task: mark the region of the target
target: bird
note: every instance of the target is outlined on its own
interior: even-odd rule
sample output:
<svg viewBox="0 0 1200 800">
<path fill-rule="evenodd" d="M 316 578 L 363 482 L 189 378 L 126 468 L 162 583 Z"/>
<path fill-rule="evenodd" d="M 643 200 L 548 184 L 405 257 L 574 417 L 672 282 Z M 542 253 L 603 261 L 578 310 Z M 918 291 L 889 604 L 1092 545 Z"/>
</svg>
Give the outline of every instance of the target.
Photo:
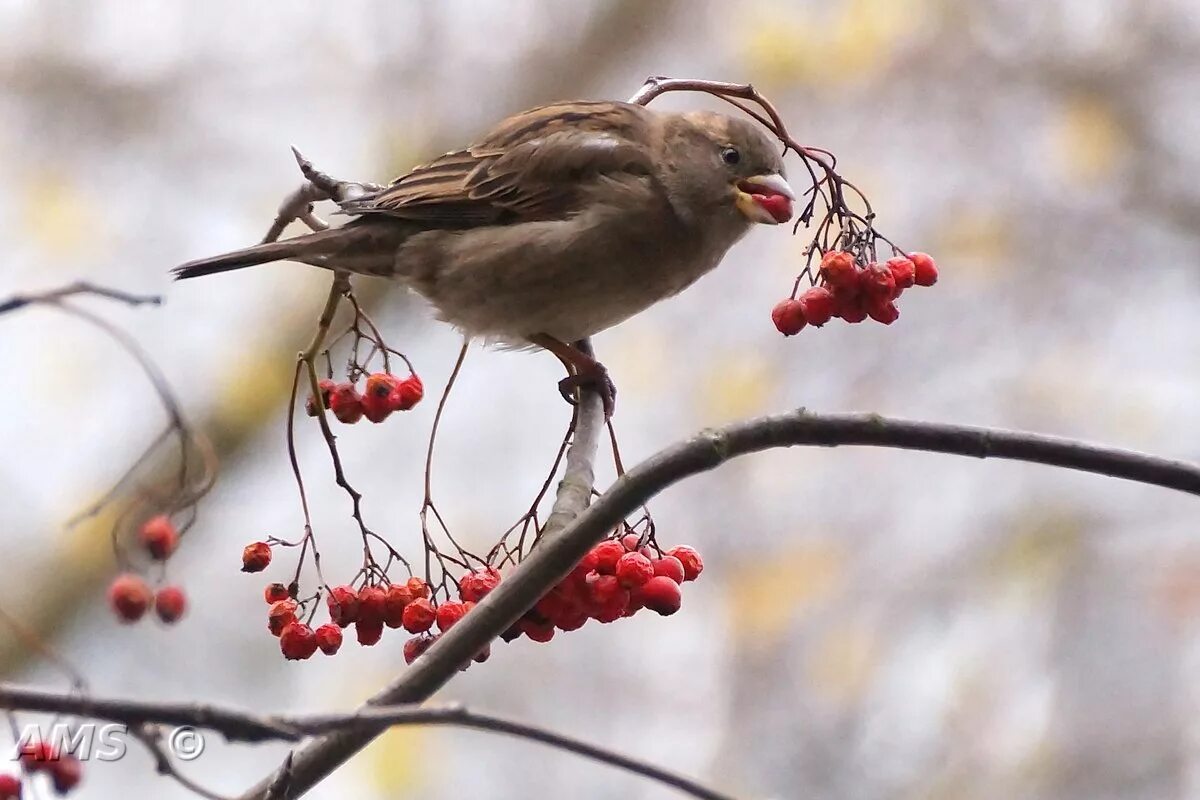
<svg viewBox="0 0 1200 800">
<path fill-rule="evenodd" d="M 292 261 L 338 271 L 397 280 L 430 301 L 439 317 L 470 336 L 507 348 L 548 350 L 568 368 L 559 390 L 570 400 L 580 387 L 600 392 L 606 417 L 614 413 L 616 388 L 604 365 L 592 355 L 586 339 L 685 289 L 718 265 L 732 245 L 757 224 L 777 225 L 791 220 L 796 195 L 787 183 L 780 144 L 752 121 L 711 111 L 666 112 L 617 101 L 570 101 L 540 106 L 502 120 L 473 144 L 420 165 L 381 188 L 341 202 L 338 212 L 352 218 L 341 226 L 191 261 L 172 270 L 180 280 L 278 261 Z"/>
</svg>

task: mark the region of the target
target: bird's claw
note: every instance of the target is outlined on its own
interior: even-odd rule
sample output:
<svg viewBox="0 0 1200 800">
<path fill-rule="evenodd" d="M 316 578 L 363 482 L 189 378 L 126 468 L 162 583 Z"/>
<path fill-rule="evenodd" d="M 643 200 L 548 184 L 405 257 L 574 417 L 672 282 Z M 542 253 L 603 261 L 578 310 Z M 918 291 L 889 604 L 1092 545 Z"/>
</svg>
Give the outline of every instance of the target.
<svg viewBox="0 0 1200 800">
<path fill-rule="evenodd" d="M 560 392 L 565 400 L 573 405 L 577 404 L 576 392 L 580 390 L 590 390 L 595 391 L 600 395 L 606 420 L 612 417 L 615 407 L 616 387 L 604 366 L 597 363 L 595 368 L 569 375 L 558 382 L 558 387 Z"/>
</svg>

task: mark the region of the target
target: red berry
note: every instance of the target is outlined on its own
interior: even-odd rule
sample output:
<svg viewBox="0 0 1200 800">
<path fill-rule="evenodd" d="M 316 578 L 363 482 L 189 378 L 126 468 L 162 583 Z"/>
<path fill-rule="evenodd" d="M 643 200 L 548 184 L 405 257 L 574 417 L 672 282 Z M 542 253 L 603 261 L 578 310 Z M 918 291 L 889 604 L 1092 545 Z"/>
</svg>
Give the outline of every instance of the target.
<svg viewBox="0 0 1200 800">
<path fill-rule="evenodd" d="M 341 422 L 348 424 L 356 423 L 363 416 L 364 410 L 361 397 L 353 384 L 343 383 L 335 386 L 329 396 L 329 408 L 337 419 Z"/>
<path fill-rule="evenodd" d="M 829 250 L 822 257 L 820 267 L 820 273 L 828 285 L 832 287 L 844 287 L 853 285 L 857 279 L 855 262 L 853 256 L 849 252 L 834 250 Z"/>
<path fill-rule="evenodd" d="M 384 627 L 382 620 L 372 620 L 361 617 L 355 623 L 356 638 L 360 645 L 365 646 L 372 646 L 377 643 L 381 638 Z"/>
<path fill-rule="evenodd" d="M 414 373 L 397 385 L 389 397 L 389 405 L 394 410 L 406 411 L 414 407 L 423 397 L 424 391 L 422 382 L 418 376 Z"/>
<path fill-rule="evenodd" d="M 895 278 L 889 268 L 872 261 L 863 271 L 861 279 L 864 291 L 870 298 L 885 298 L 889 300 L 895 296 L 896 290 Z"/>
<path fill-rule="evenodd" d="M 61 758 L 56 748 L 44 741 L 33 739 L 22 745 L 19 752 L 18 757 L 22 767 L 26 772 L 35 773 L 39 771 L 48 769 Z"/>
<path fill-rule="evenodd" d="M 685 545 L 679 545 L 667 551 L 667 555 L 672 556 L 679 560 L 684 568 L 684 581 L 693 581 L 700 575 L 704 568 L 703 562 L 699 553 L 692 547 Z"/>
<path fill-rule="evenodd" d="M 296 621 L 297 604 L 292 598 L 273 603 L 268 612 L 268 628 L 273 635 L 280 636 L 283 630 L 290 624 Z"/>
<path fill-rule="evenodd" d="M 636 551 L 639 549 L 641 542 L 641 537 L 635 533 L 630 533 L 621 537 L 620 541 L 625 549 L 630 552 Z"/>
<path fill-rule="evenodd" d="M 270 564 L 272 555 L 270 547 L 266 542 L 258 541 L 245 546 L 242 555 L 242 572 L 253 573 L 261 572 Z"/>
<path fill-rule="evenodd" d="M 332 587 L 329 591 L 326 601 L 331 621 L 340 627 L 345 628 L 354 622 L 359 617 L 359 595 L 351 586 L 346 585 Z"/>
<path fill-rule="evenodd" d="M 460 598 L 464 601 L 477 602 L 491 592 L 499 583 L 501 579 L 500 573 L 494 567 L 488 567 L 473 571 L 464 576 L 459 585 Z"/>
<path fill-rule="evenodd" d="M 365 586 L 358 592 L 358 607 L 357 622 L 366 624 L 373 627 L 377 624 L 382 627 L 386 610 L 386 594 L 383 588 L 376 586 Z"/>
<path fill-rule="evenodd" d="M 124 574 L 117 577 L 110 586 L 108 592 L 108 598 L 110 606 L 122 622 L 134 622 L 141 618 L 151 603 L 151 593 L 144 581 L 136 575 L 130 574 Z"/>
<path fill-rule="evenodd" d="M 609 575 L 614 574 L 617 562 L 626 552 L 625 548 L 619 541 L 607 540 L 592 548 L 596 560 L 595 568 L 597 572 Z"/>
<path fill-rule="evenodd" d="M 591 604 L 598 607 L 608 604 L 623 591 L 619 579 L 614 575 L 597 574 L 588 581 L 588 597 Z"/>
<path fill-rule="evenodd" d="M 653 561 L 654 571 L 654 576 L 664 576 L 673 580 L 677 583 L 682 583 L 685 578 L 685 571 L 682 562 L 674 556 L 667 555 Z"/>
<path fill-rule="evenodd" d="M 798 298 L 801 314 L 808 323 L 818 327 L 822 326 L 832 318 L 834 311 L 835 303 L 833 293 L 827 288 L 818 286 L 808 289 Z"/>
<path fill-rule="evenodd" d="M 914 281 L 916 285 L 925 287 L 934 285 L 938 279 L 938 270 L 932 257 L 925 253 L 918 252 L 908 255 L 915 267 Z"/>
<path fill-rule="evenodd" d="M 868 317 L 864 304 L 864 298 L 859 294 L 846 290 L 839 290 L 834 293 L 834 315 L 851 324 L 860 323 Z"/>
<path fill-rule="evenodd" d="M 174 552 L 178 543 L 178 533 L 175 527 L 166 515 L 158 515 L 143 523 L 140 530 L 140 539 L 142 544 L 154 560 L 165 560 Z"/>
<path fill-rule="evenodd" d="M 314 635 L 318 647 L 325 655 L 333 655 L 337 653 L 343 641 L 343 636 L 341 628 L 332 623 L 326 623 L 316 628 Z"/>
<path fill-rule="evenodd" d="M 399 379 L 387 373 L 374 373 L 368 377 L 362 399 L 364 414 L 370 422 L 377 423 L 381 422 L 395 410 L 391 404 L 391 396 L 401 383 Z"/>
<path fill-rule="evenodd" d="M 437 627 L 443 632 L 447 631 L 460 620 L 461 620 L 468 610 L 466 604 L 455 602 L 445 602 L 437 607 L 435 615 Z"/>
<path fill-rule="evenodd" d="M 883 297 L 869 298 L 866 306 L 868 315 L 874 320 L 889 326 L 899 318 L 899 311 L 894 302 Z"/>
<path fill-rule="evenodd" d="M 562 615 L 554 622 L 557 628 L 564 631 L 571 631 L 579 629 L 586 623 L 589 618 L 588 613 L 582 609 L 578 609 Z"/>
<path fill-rule="evenodd" d="M 182 617 L 186 609 L 186 596 L 180 587 L 171 585 L 159 589 L 154 598 L 155 611 L 160 619 L 164 622 L 170 624 L 175 622 Z"/>
<path fill-rule="evenodd" d="M 425 598 L 429 597 L 429 587 L 423 579 L 414 576 L 409 578 L 406 582 L 406 586 L 410 591 L 414 599 Z"/>
<path fill-rule="evenodd" d="M 785 336 L 791 336 L 800 332 L 807 324 L 802 305 L 795 299 L 784 299 L 775 305 L 771 313 L 771 318 L 777 330 Z"/>
<path fill-rule="evenodd" d="M 627 588 L 631 588 L 642 585 L 654 576 L 654 567 L 650 559 L 640 553 L 634 552 L 628 552 L 619 559 L 616 566 L 615 574 L 621 585 Z"/>
<path fill-rule="evenodd" d="M 436 613 L 431 603 L 427 598 L 422 597 L 416 599 L 405 608 L 402 617 L 402 623 L 404 628 L 411 633 L 422 633 L 429 630 L 436 618 Z"/>
<path fill-rule="evenodd" d="M 322 407 L 329 408 L 331 392 L 337 385 L 332 379 L 321 379 L 318 383 L 322 399 Z M 307 399 L 305 406 L 306 414 L 311 417 L 315 417 L 319 415 L 321 409 L 318 408 L 314 397 L 310 395 Z"/>
<path fill-rule="evenodd" d="M 892 273 L 897 290 L 908 288 L 913 286 L 915 282 L 915 265 L 913 261 L 905 257 L 893 257 L 886 262 L 886 266 Z"/>
<path fill-rule="evenodd" d="M 403 647 L 403 651 L 405 662 L 410 665 L 436 641 L 437 637 L 424 635 L 412 637 L 405 642 Z"/>
<path fill-rule="evenodd" d="M 290 598 L 290 594 L 288 587 L 281 583 L 276 582 L 267 585 L 264 590 L 264 599 L 269 604 Z"/>
<path fill-rule="evenodd" d="M 285 626 L 280 635 L 280 649 L 287 660 L 303 660 L 312 656 L 316 651 L 318 646 L 315 633 L 308 625 L 298 621 L 293 621 Z"/>
<path fill-rule="evenodd" d="M 402 626 L 404 608 L 413 601 L 413 596 L 406 584 L 394 583 L 389 585 L 385 593 L 384 611 L 383 618 L 386 625 L 394 629 Z"/>
<path fill-rule="evenodd" d="M 528 619 L 522 619 L 518 624 L 525 635 L 534 642 L 545 643 L 551 641 L 555 633 L 555 629 L 554 625 L 538 623 Z"/>
<path fill-rule="evenodd" d="M 490 642 L 472 657 L 476 663 L 484 663 L 490 658 L 491 650 Z"/>
<path fill-rule="evenodd" d="M 20 778 L 16 776 L 8 774 L 0 774 L 0 800 L 20 800 L 22 790 L 22 786 Z"/>
<path fill-rule="evenodd" d="M 644 606 L 664 616 L 672 614 L 679 610 L 681 603 L 681 592 L 680 585 L 665 576 L 656 576 L 638 589 L 639 600 Z"/>
<path fill-rule="evenodd" d="M 82 764 L 79 759 L 72 755 L 68 754 L 50 764 L 49 769 L 50 778 L 57 794 L 62 795 L 71 791 L 80 783 L 82 775 Z"/>
<path fill-rule="evenodd" d="M 631 593 L 627 590 L 622 588 L 606 602 L 593 609 L 592 616 L 598 621 L 605 624 L 613 622 L 624 617 L 631 601 Z"/>
</svg>

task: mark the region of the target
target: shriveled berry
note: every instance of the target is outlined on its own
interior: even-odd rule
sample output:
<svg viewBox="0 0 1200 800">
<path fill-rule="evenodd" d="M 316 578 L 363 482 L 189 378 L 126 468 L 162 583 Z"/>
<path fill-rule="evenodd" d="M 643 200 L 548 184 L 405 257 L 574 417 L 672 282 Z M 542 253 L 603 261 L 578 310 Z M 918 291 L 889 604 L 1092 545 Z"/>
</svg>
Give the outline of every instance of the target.
<svg viewBox="0 0 1200 800">
<path fill-rule="evenodd" d="M 918 252 L 916 253 L 908 254 L 914 265 L 915 270 L 914 281 L 916 285 L 925 287 L 934 285 L 938 279 L 938 271 L 934 259 L 926 253 Z"/>
<path fill-rule="evenodd" d="M 389 403 L 392 409 L 402 411 L 411 410 L 423 397 L 424 393 L 423 382 L 414 372 L 398 384 L 389 396 Z"/>
<path fill-rule="evenodd" d="M 679 560 L 684 568 L 684 581 L 695 581 L 704 569 L 703 560 L 698 552 L 692 547 L 685 545 L 679 545 L 667 551 L 667 555 L 672 556 Z"/>
<path fill-rule="evenodd" d="M 555 627 L 550 624 L 544 624 L 535 622 L 527 619 L 523 619 L 518 623 L 523 633 L 530 639 L 535 642 L 544 643 L 551 641 L 555 633 Z"/>
<path fill-rule="evenodd" d="M 330 379 L 321 379 L 318 383 L 324 408 L 329 408 L 331 393 L 337 385 L 336 382 Z M 307 399 L 305 406 L 306 414 L 311 417 L 315 417 L 319 415 L 320 411 L 316 402 L 316 398 L 310 395 Z"/>
<path fill-rule="evenodd" d="M 287 586 L 282 583 L 275 582 L 267 585 L 264 590 L 264 599 L 269 604 L 286 599 L 290 596 Z"/>
<path fill-rule="evenodd" d="M 425 635 L 419 635 L 406 640 L 403 647 L 403 654 L 406 663 L 410 665 L 436 641 L 437 637 Z"/>
<path fill-rule="evenodd" d="M 899 318 L 900 313 L 895 303 L 882 297 L 868 299 L 866 306 L 868 315 L 874 320 L 889 326 Z"/>
<path fill-rule="evenodd" d="M 386 625 L 391 628 L 398 628 L 402 626 L 404 608 L 414 599 L 412 593 L 406 584 L 393 583 L 385 590 L 384 611 L 383 618 Z"/>
<path fill-rule="evenodd" d="M 430 594 L 428 586 L 424 580 L 415 576 L 410 578 L 406 581 L 406 585 L 411 592 L 414 599 L 424 598 L 428 598 Z"/>
<path fill-rule="evenodd" d="M 860 323 L 867 318 L 867 314 L 864 303 L 865 299 L 862 295 L 848 291 L 837 290 L 834 294 L 834 315 L 851 324 Z"/>
<path fill-rule="evenodd" d="M 849 252 L 834 250 L 830 250 L 823 254 L 820 265 L 820 274 L 831 287 L 851 286 L 857 279 L 856 268 L 853 256 Z"/>
<path fill-rule="evenodd" d="M 0 800 L 20 800 L 22 792 L 22 785 L 19 777 L 9 774 L 0 774 Z"/>
<path fill-rule="evenodd" d="M 309 625 L 294 620 L 285 626 L 280 635 L 280 646 L 282 654 L 289 660 L 303 660 L 312 656 L 316 651 L 318 646 L 315 633 Z"/>
<path fill-rule="evenodd" d="M 377 643 L 381 638 L 384 627 L 383 621 L 366 619 L 360 616 L 355 625 L 356 638 L 359 644 L 363 646 L 372 646 Z"/>
<path fill-rule="evenodd" d="M 258 541 L 245 546 L 242 555 L 242 572 L 253 573 L 261 572 L 270 564 L 272 555 L 270 546 L 266 542 Z"/>
<path fill-rule="evenodd" d="M 343 641 L 343 634 L 341 628 L 335 624 L 331 623 L 325 623 L 318 627 L 314 633 L 315 639 L 318 647 L 325 655 L 333 655 L 337 653 Z"/>
<path fill-rule="evenodd" d="M 804 318 L 808 323 L 818 327 L 822 326 L 832 318 L 834 311 L 834 297 L 832 292 L 825 287 L 811 287 L 799 296 L 797 301 L 801 308 L 801 312 Z"/>
<path fill-rule="evenodd" d="M 326 597 L 326 601 L 331 621 L 340 627 L 345 628 L 357 620 L 359 613 L 359 595 L 351 586 L 346 585 L 332 587 Z"/>
<path fill-rule="evenodd" d="M 367 623 L 370 627 L 378 624 L 382 627 L 386 608 L 386 594 L 383 588 L 376 586 L 365 586 L 358 592 L 358 608 L 357 623 Z"/>
<path fill-rule="evenodd" d="M 401 383 L 400 379 L 388 373 L 373 373 L 367 379 L 362 398 L 364 414 L 373 423 L 381 422 L 395 410 L 391 404 L 391 396 Z"/>
<path fill-rule="evenodd" d="M 288 625 L 296 621 L 296 615 L 298 608 L 297 604 L 292 598 L 273 603 L 268 612 L 268 628 L 272 634 L 279 636 Z"/>
<path fill-rule="evenodd" d="M 144 522 L 139 530 L 139 537 L 143 546 L 154 560 L 165 560 L 174 552 L 178 543 L 178 533 L 175 527 L 166 515 L 158 515 Z"/>
<path fill-rule="evenodd" d="M 361 397 L 353 384 L 347 383 L 337 384 L 330 394 L 329 401 L 329 408 L 336 418 L 342 423 L 351 424 L 358 422 L 364 414 L 364 410 Z"/>
<path fill-rule="evenodd" d="M 624 617 L 631 601 L 631 592 L 621 587 L 610 599 L 592 610 L 592 617 L 598 621 L 605 624 L 613 622 Z"/>
<path fill-rule="evenodd" d="M 57 794 L 62 795 L 71 791 L 80 783 L 82 776 L 82 762 L 72 754 L 67 754 L 51 763 L 48 770 L 51 781 Z"/>
<path fill-rule="evenodd" d="M 897 290 L 905 289 L 913 286 L 915 282 L 915 274 L 916 270 L 914 262 L 908 258 L 902 256 L 898 256 L 887 260 L 886 266 L 892 273 Z"/>
<path fill-rule="evenodd" d="M 130 623 L 135 622 L 143 616 L 151 602 L 151 594 L 147 585 L 139 576 L 127 573 L 117 577 L 110 586 L 108 592 L 108 602 L 120 621 Z"/>
<path fill-rule="evenodd" d="M 598 607 L 609 603 L 621 593 L 622 589 L 619 579 L 615 575 L 597 574 L 588 581 L 589 600 L 592 605 Z"/>
<path fill-rule="evenodd" d="M 411 633 L 423 633 L 431 628 L 436 618 L 436 613 L 429 599 L 423 597 L 416 599 L 406 606 L 402 615 L 402 626 Z"/>
<path fill-rule="evenodd" d="M 186 598 L 182 589 L 177 586 L 171 585 L 159 589 L 155 595 L 154 600 L 155 611 L 158 617 L 165 623 L 174 623 L 182 617 L 186 609 Z"/>
<path fill-rule="evenodd" d="M 593 547 L 592 551 L 595 555 L 596 564 L 595 568 L 598 573 L 610 575 L 614 574 L 617 562 L 626 551 L 624 547 L 619 541 L 611 540 L 606 540 Z"/>
<path fill-rule="evenodd" d="M 653 560 L 654 576 L 664 576 L 669 578 L 677 583 L 682 583 L 685 578 L 685 571 L 682 562 L 677 557 L 670 555 L 666 555 L 661 558 Z"/>
<path fill-rule="evenodd" d="M 791 336 L 797 334 L 806 326 L 807 322 L 803 308 L 799 301 L 789 298 L 781 301 L 774 306 L 771 313 L 771 318 L 777 330 L 785 336 Z"/>
<path fill-rule="evenodd" d="M 442 632 L 446 632 L 456 623 L 463 618 L 467 611 L 467 607 L 464 603 L 452 602 L 445 602 L 438 606 L 436 610 L 436 622 L 437 626 Z"/>
<path fill-rule="evenodd" d="M 627 552 L 618 560 L 615 571 L 615 575 L 622 586 L 630 588 L 642 585 L 654 576 L 654 568 L 650 559 L 638 552 Z"/>
<path fill-rule="evenodd" d="M 680 585 L 666 576 L 657 576 L 639 588 L 638 593 L 639 601 L 647 608 L 664 616 L 672 614 L 679 610 L 682 600 Z"/>
<path fill-rule="evenodd" d="M 495 568 L 487 567 L 470 572 L 462 578 L 459 584 L 459 591 L 460 599 L 464 601 L 477 602 L 491 592 L 500 583 L 501 575 Z"/>
<path fill-rule="evenodd" d="M 630 552 L 637 551 L 641 545 L 641 537 L 635 533 L 630 533 L 621 537 L 620 541 L 626 550 Z"/>
<path fill-rule="evenodd" d="M 889 300 L 895 297 L 896 289 L 896 283 L 891 270 L 887 267 L 871 261 L 863 271 L 861 279 L 864 291 L 870 298 L 885 298 Z"/>
<path fill-rule="evenodd" d="M 556 627 L 563 631 L 571 631 L 576 630 L 584 626 L 589 618 L 588 611 L 581 609 L 562 614 L 555 622 Z"/>
</svg>

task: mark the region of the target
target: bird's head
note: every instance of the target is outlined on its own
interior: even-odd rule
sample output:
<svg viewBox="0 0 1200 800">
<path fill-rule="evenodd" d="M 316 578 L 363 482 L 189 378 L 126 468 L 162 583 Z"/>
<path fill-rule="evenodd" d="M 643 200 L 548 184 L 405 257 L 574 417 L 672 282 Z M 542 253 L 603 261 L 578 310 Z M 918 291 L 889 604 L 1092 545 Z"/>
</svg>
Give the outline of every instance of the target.
<svg viewBox="0 0 1200 800">
<path fill-rule="evenodd" d="M 684 200 L 683 210 L 699 212 L 696 219 L 712 219 L 713 215 L 744 226 L 747 221 L 775 225 L 792 219 L 795 194 L 785 179 L 780 144 L 769 136 L 757 123 L 712 112 L 692 112 L 676 116 L 668 126 L 664 142 L 666 167 L 663 177 L 672 197 Z"/>
</svg>

